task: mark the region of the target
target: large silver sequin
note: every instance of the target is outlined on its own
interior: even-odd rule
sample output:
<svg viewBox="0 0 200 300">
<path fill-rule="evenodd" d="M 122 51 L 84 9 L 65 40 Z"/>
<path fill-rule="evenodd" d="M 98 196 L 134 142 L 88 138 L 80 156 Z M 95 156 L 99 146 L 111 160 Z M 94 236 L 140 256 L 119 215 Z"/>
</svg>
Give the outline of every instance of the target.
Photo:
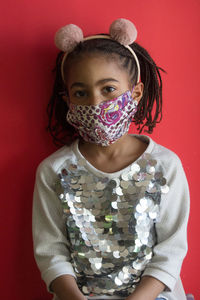
<svg viewBox="0 0 200 300">
<path fill-rule="evenodd" d="M 132 293 L 140 280 L 143 271 L 153 255 L 153 247 L 156 242 L 155 223 L 159 218 L 161 195 L 167 193 L 169 189 L 161 170 L 157 167 L 157 162 L 150 154 L 145 153 L 142 157 L 131 165 L 128 171 L 122 172 L 120 176 L 110 180 L 106 177 L 98 177 L 88 172 L 86 168 L 86 162 L 83 158 L 76 162 L 67 161 L 59 172 L 59 179 L 56 185 L 56 192 L 63 206 L 63 211 L 66 218 L 66 225 L 67 237 L 70 242 L 71 261 L 77 276 L 77 282 L 79 287 L 85 295 L 117 295 L 125 297 Z"/>
</svg>

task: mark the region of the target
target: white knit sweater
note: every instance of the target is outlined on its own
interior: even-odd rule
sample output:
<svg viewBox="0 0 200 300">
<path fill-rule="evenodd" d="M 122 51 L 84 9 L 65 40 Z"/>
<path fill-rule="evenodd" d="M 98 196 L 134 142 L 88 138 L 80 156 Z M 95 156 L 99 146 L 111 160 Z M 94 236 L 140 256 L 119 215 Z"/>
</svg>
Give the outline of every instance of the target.
<svg viewBox="0 0 200 300">
<path fill-rule="evenodd" d="M 143 135 L 133 135 L 141 139 L 148 144 L 145 153 L 150 153 L 162 167 L 164 174 L 170 188 L 167 194 L 162 195 L 161 205 L 160 220 L 156 223 L 157 243 L 154 247 L 154 255 L 151 261 L 147 266 L 142 276 L 147 275 L 155 277 L 166 285 L 165 289 L 159 296 L 169 300 L 182 300 L 186 299 L 180 276 L 181 265 L 187 252 L 187 224 L 189 212 L 189 192 L 187 180 L 180 160 L 176 154 L 168 149 L 155 143 L 150 137 Z M 35 260 L 41 272 L 41 275 L 47 286 L 48 290 L 51 282 L 57 277 L 64 274 L 70 274 L 76 278 L 76 275 L 70 262 L 70 254 L 68 249 L 69 243 L 65 234 L 65 223 L 61 203 L 54 191 L 53 186 L 58 176 L 57 172 L 60 167 L 67 159 L 70 160 L 84 158 L 81 154 L 78 148 L 78 140 L 69 147 L 64 146 L 41 162 L 37 169 L 34 192 L 33 209 L 33 236 Z M 97 169 L 86 160 L 86 167 L 89 172 L 98 176 L 105 176 L 111 179 L 121 174 L 121 172 L 129 168 L 129 167 L 114 173 L 105 173 Z M 117 297 L 105 296 L 100 297 L 90 297 L 87 299 L 117 299 Z M 54 300 L 58 298 L 54 294 Z"/>
</svg>

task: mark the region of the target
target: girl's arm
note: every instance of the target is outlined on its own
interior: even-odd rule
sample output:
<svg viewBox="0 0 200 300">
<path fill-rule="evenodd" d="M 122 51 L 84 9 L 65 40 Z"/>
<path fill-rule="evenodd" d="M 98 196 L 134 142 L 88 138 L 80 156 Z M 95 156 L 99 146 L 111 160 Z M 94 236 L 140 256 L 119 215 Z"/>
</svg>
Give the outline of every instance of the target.
<svg viewBox="0 0 200 300">
<path fill-rule="evenodd" d="M 143 276 L 139 284 L 136 289 L 126 300 L 155 300 L 158 295 L 164 290 L 165 286 L 162 282 L 150 276 Z"/>
<path fill-rule="evenodd" d="M 161 206 L 160 219 L 155 225 L 157 237 L 157 243 L 153 250 L 154 254 L 151 261 L 147 265 L 142 276 L 142 278 L 137 288 L 126 300 L 154 300 L 160 293 L 166 296 L 171 294 L 176 285 L 178 279 L 179 281 L 180 272 L 183 260 L 187 252 L 187 225 L 189 213 L 189 190 L 187 180 L 180 160 L 176 155 L 168 153 L 168 157 L 164 156 L 163 162 L 164 176 L 167 180 L 167 184 L 169 185 L 169 192 L 162 195 Z"/>
<path fill-rule="evenodd" d="M 45 281 L 48 291 L 52 293 L 51 284 L 54 280 L 54 286 L 53 284 L 54 291 L 60 295 L 60 289 L 62 285 L 65 296 L 66 297 L 72 292 L 71 289 L 72 285 L 75 293 L 78 289 L 76 282 L 76 276 L 71 262 L 71 258 L 69 249 L 70 245 L 65 233 L 65 218 L 63 218 L 63 210 L 60 201 L 56 195 L 53 186 L 57 179 L 57 177 L 48 160 L 41 163 L 38 168 L 36 174 L 36 178 L 34 191 L 33 208 L 33 234 L 34 254 L 36 262 L 41 272 L 42 279 Z M 62 299 L 75 299 L 80 300 L 84 299 L 83 296 L 78 298 L 78 291 L 77 294 L 77 298 L 74 297 L 68 298 L 59 297 Z M 66 278 L 70 278 L 67 281 Z"/>
<path fill-rule="evenodd" d="M 77 285 L 74 277 L 70 275 L 62 275 L 53 280 L 51 284 L 51 288 L 60 300 L 86 300 L 87 298 L 82 294 Z"/>
</svg>

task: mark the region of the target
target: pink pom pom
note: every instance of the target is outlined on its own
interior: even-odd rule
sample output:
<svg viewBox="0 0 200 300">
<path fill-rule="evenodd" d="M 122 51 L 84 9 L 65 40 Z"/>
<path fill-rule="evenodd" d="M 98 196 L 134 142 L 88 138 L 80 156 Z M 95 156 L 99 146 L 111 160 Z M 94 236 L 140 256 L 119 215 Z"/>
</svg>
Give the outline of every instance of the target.
<svg viewBox="0 0 200 300">
<path fill-rule="evenodd" d="M 137 36 L 137 31 L 135 25 L 130 21 L 126 19 L 121 18 L 116 20 L 111 24 L 110 28 L 109 33 L 112 38 L 117 41 L 121 44 L 126 46 L 131 44 L 136 40 Z"/>
<path fill-rule="evenodd" d="M 61 50 L 65 52 L 70 52 L 74 49 L 77 44 L 83 40 L 83 33 L 81 29 L 77 26 L 73 24 L 69 24 L 61 28 L 56 32 L 55 37 L 55 45 Z"/>
</svg>

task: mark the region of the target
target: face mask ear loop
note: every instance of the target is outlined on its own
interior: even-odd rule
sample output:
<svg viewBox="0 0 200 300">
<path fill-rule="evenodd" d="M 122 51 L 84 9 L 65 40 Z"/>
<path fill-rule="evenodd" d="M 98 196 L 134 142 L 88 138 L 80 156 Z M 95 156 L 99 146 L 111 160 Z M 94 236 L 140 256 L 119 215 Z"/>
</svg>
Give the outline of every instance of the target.
<svg viewBox="0 0 200 300">
<path fill-rule="evenodd" d="M 133 91 L 135 87 L 135 86 L 134 84 L 131 91 L 131 96 L 133 92 Z"/>
<path fill-rule="evenodd" d="M 133 98 L 132 95 L 133 91 L 135 87 L 135 84 L 134 84 L 131 91 L 131 98 L 132 96 L 133 100 L 137 102 L 138 105 L 138 101 Z"/>
</svg>

